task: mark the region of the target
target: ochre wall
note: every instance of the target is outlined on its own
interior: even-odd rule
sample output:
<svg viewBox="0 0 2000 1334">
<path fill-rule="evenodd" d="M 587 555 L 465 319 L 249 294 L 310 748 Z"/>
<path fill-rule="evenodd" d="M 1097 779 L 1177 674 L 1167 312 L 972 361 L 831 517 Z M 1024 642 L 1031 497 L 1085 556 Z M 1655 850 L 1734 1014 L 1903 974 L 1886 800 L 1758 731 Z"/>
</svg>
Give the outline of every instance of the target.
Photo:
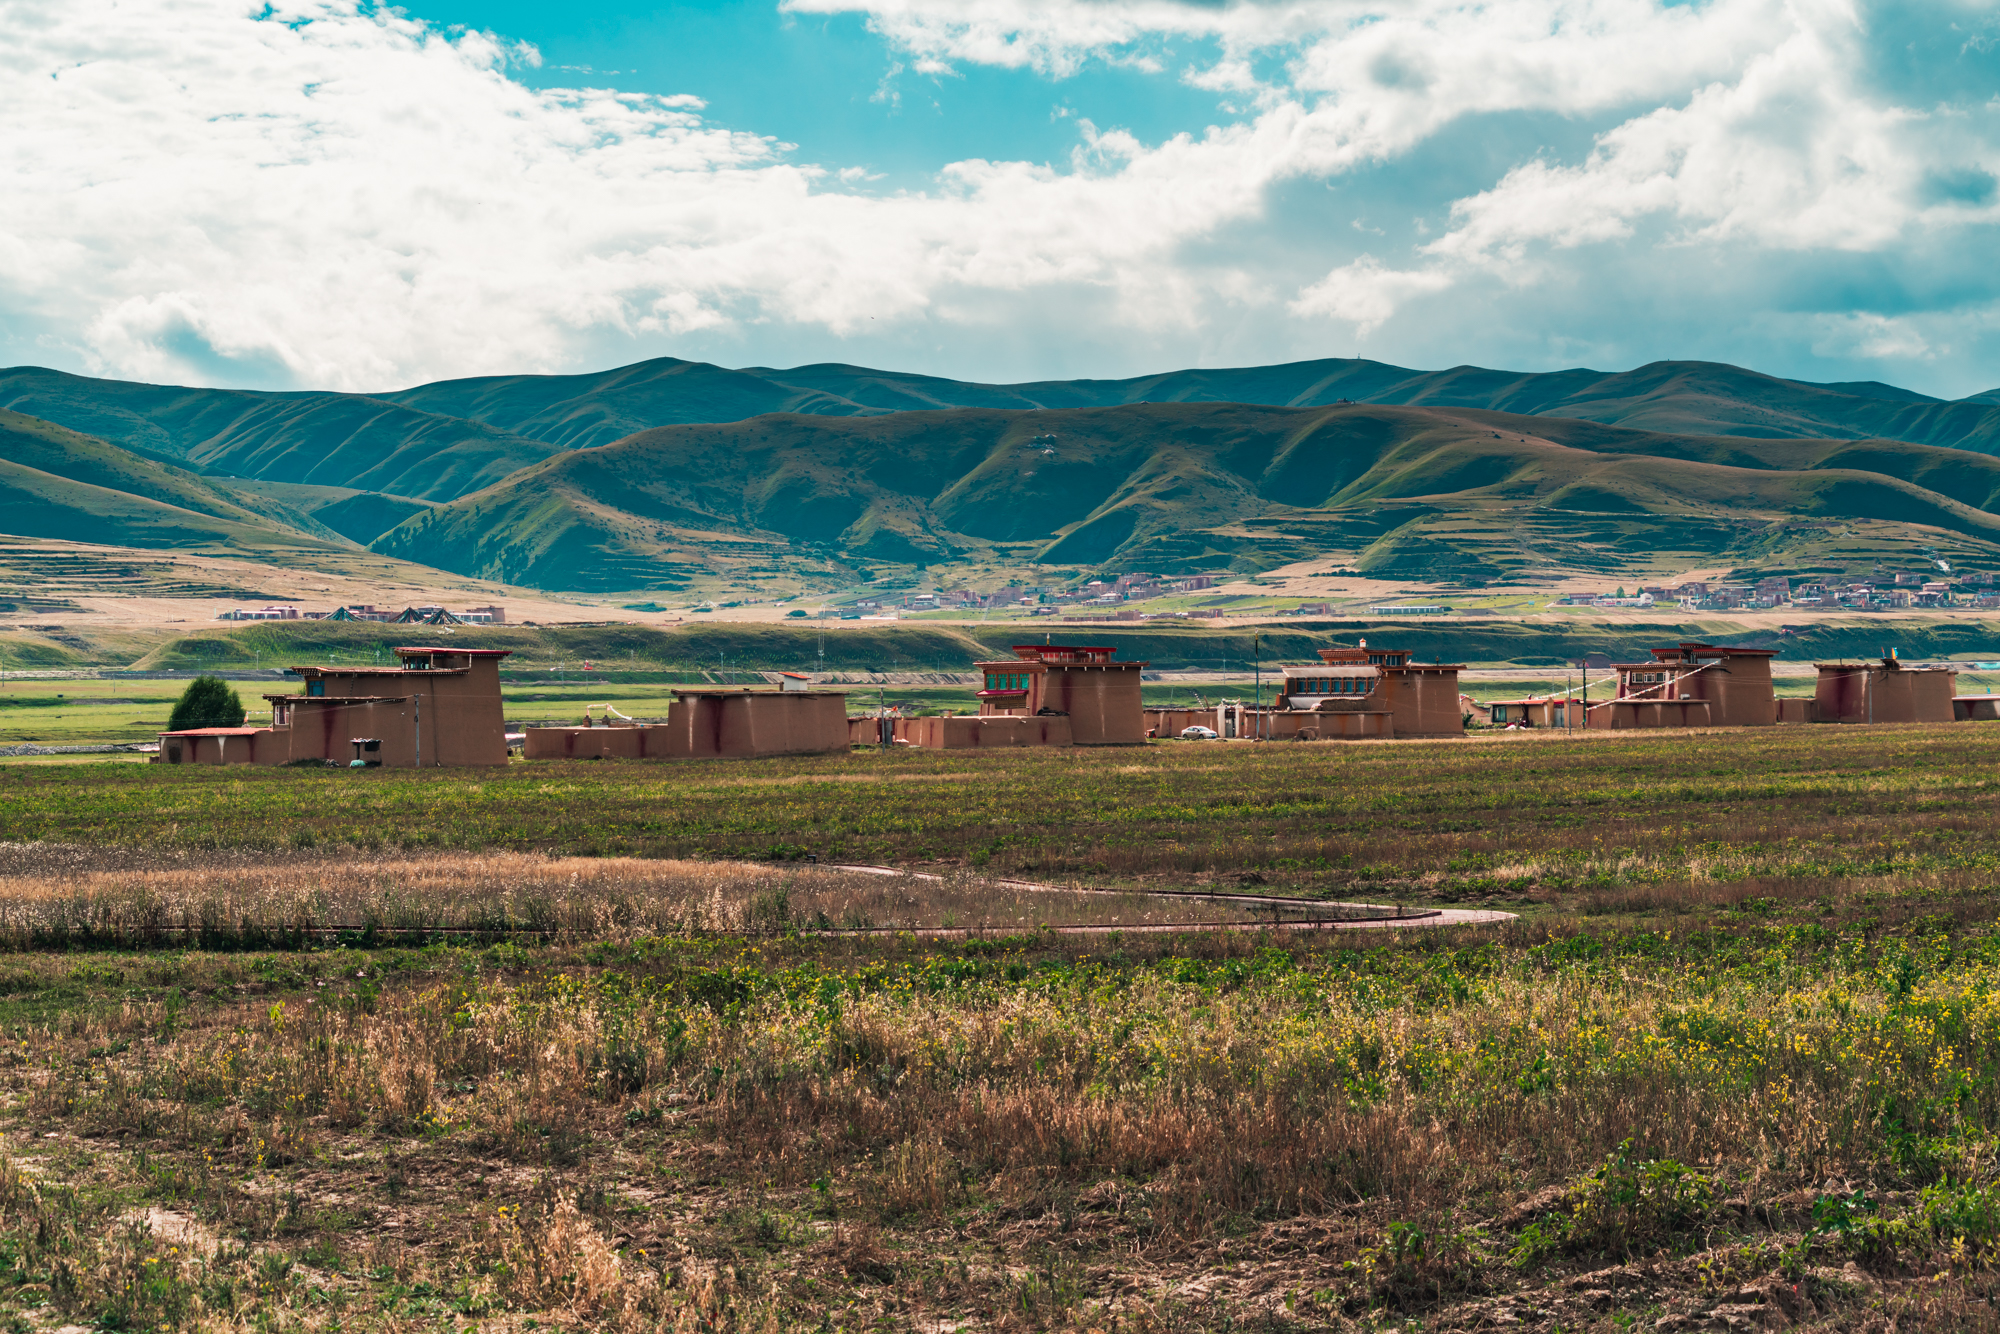
<svg viewBox="0 0 2000 1334">
<path fill-rule="evenodd" d="M 678 758 L 687 756 L 685 731 L 677 735 L 670 726 L 546 727 L 525 729 L 523 753 L 525 759 L 639 759 Z"/>
<path fill-rule="evenodd" d="M 278 734 L 288 738 L 287 759 L 317 758 L 347 765 L 354 759 L 353 738 L 376 738 L 381 743 L 378 751 L 363 758 L 379 760 L 385 767 L 411 767 L 415 764 L 416 735 L 409 701 L 343 703 L 337 700 L 326 704 L 293 705 L 290 725 Z M 431 762 L 428 752 L 424 758 L 427 768 Z"/>
<path fill-rule="evenodd" d="M 1389 739 L 1398 734 L 1393 714 L 1386 711 L 1345 709 L 1337 711 L 1285 710 L 1259 711 L 1244 707 L 1238 714 L 1238 740 L 1251 738 L 1260 735 L 1272 740 L 1321 739 Z M 1157 729 L 1156 736 L 1167 739 L 1178 738 L 1182 730 L 1191 725 L 1206 726 L 1226 736 L 1226 729 L 1220 726 L 1217 707 L 1152 709 L 1144 711 L 1148 726 Z"/>
<path fill-rule="evenodd" d="M 674 745 L 684 736 L 688 755 L 697 758 L 713 758 L 846 752 L 849 746 L 844 694 L 828 692 L 772 692 L 736 694 L 686 694 L 676 699 L 669 710 L 668 728 L 676 733 Z"/>
<path fill-rule="evenodd" d="M 1955 720 L 1952 699 L 1956 692 L 1956 672 L 1944 669 L 1909 669 L 1851 664 L 1820 664 L 1816 698 L 1819 722 L 1878 723 L 1948 722 Z"/>
<path fill-rule="evenodd" d="M 1433 668 L 1383 668 L 1379 689 L 1382 696 L 1380 706 L 1393 714 L 1395 735 L 1402 737 L 1459 736 L 1464 732 L 1463 713 L 1460 706 L 1457 670 Z"/>
<path fill-rule="evenodd" d="M 1792 697 L 1773 700 L 1777 724 L 1799 724 L 1818 721 L 1818 705 L 1816 700 Z"/>
<path fill-rule="evenodd" d="M 1688 686 L 1694 686 L 1699 697 L 1709 701 L 1711 723 L 1718 726 L 1769 726 L 1776 722 L 1775 699 L 1769 658 L 1759 655 L 1735 655 L 1731 654 L 1682 683 L 1683 694 Z"/>
<path fill-rule="evenodd" d="M 1057 664 L 1048 664 L 1041 697 L 1042 706 L 1069 715 L 1075 745 L 1142 745 L 1147 737 L 1141 697 L 1141 673 L 1140 664 Z"/>
<path fill-rule="evenodd" d="M 1065 747 L 1073 744 L 1072 718 L 1058 716 L 967 715 L 947 717 L 922 717 L 893 720 L 895 738 L 913 745 L 942 749 L 1004 749 L 1034 747 Z M 874 727 L 875 719 L 862 720 Z"/>
<path fill-rule="evenodd" d="M 530 728 L 523 733 L 525 759 L 653 758 L 735 758 L 795 754 L 844 753 L 850 744 L 844 694 L 785 691 L 722 695 L 690 694 L 673 700 L 664 725 Z"/>
<path fill-rule="evenodd" d="M 1630 698 L 1591 706 L 1587 715 L 1587 726 L 1592 729 L 1605 730 L 1698 727 L 1711 726 L 1711 706 L 1708 700 L 1690 699 L 1673 700 Z"/>
<path fill-rule="evenodd" d="M 410 672 L 410 685 L 419 687 L 423 741 L 422 763 L 425 767 L 501 765 L 507 763 L 508 755 L 497 659 L 473 658 L 463 673 Z M 383 691 L 400 695 L 405 690 Z"/>
</svg>

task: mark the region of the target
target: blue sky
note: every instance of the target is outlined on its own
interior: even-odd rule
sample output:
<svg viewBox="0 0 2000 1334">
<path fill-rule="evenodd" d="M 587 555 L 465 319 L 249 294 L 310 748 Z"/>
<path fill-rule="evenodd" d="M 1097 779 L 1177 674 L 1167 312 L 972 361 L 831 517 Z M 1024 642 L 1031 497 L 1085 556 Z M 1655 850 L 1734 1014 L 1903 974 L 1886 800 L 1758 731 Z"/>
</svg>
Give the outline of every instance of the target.
<svg viewBox="0 0 2000 1334">
<path fill-rule="evenodd" d="M 535 43 L 544 64 L 514 71 L 522 82 L 545 89 L 606 80 L 623 89 L 702 97 L 710 119 L 796 144 L 799 160 L 864 167 L 883 176 L 871 189 L 923 189 L 946 163 L 975 157 L 1063 162 L 1077 143 L 1075 115 L 1129 130 L 1151 142 L 1228 117 L 1218 96 L 1169 77 L 1095 63 L 1067 78 L 1051 79 L 1031 70 L 969 65 L 949 74 L 917 74 L 856 13 L 804 14 L 781 12 L 774 0 L 694 5 L 557 6 L 540 3 L 443 0 L 406 6 L 434 23 L 492 30 Z M 1213 46 L 1190 41 L 1184 55 Z"/>
<path fill-rule="evenodd" d="M 745 366 L 837 360 L 985 380 L 1094 376 L 1356 354 L 1425 369 L 1466 363 L 1534 370 L 1698 357 L 1813 380 L 1879 378 L 1950 398 L 2000 386 L 2000 12 L 1991 2 L 1831 0 L 780 0 L 704 5 L 555 5 L 465 0 L 8 0 L 0 15 L 0 176 L 39 207 L 0 214 L 0 360 L 154 381 L 367 390 L 467 374 L 583 371 L 664 354 Z"/>
</svg>

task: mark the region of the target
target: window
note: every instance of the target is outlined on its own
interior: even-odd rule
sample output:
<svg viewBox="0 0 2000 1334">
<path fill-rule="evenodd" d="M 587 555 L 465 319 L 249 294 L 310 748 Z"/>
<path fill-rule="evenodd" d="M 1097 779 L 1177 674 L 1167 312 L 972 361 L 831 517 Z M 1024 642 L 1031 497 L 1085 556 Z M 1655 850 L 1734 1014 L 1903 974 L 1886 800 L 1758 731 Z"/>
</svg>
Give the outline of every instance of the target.
<svg viewBox="0 0 2000 1334">
<path fill-rule="evenodd" d="M 325 697 L 325 684 L 323 680 L 315 679 L 308 683 L 306 692 L 308 697 Z"/>
</svg>

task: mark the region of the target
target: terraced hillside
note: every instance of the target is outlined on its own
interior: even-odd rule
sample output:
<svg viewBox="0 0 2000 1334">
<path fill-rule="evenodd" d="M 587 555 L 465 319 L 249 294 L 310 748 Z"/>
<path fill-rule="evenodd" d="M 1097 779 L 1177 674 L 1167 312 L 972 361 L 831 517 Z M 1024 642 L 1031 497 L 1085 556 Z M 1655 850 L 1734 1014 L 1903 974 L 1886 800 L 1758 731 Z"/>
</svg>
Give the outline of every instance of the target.
<svg viewBox="0 0 2000 1334">
<path fill-rule="evenodd" d="M 1317 557 L 1392 576 L 1482 580 L 1528 571 L 1645 569 L 1667 556 L 1849 560 L 1866 550 L 1927 546 L 1989 568 L 2000 560 L 2000 459 L 1903 443 L 1672 436 L 1580 421 L 1479 411 L 1357 405 L 1288 409 L 1234 404 L 1153 404 L 1068 411 L 957 410 L 854 418 L 779 413 L 742 423 L 658 428 L 603 448 L 561 454 L 488 489 L 410 519 L 375 543 L 386 554 L 479 576 L 548 587 L 619 590 L 650 571 L 658 586 L 750 548 L 766 560 L 835 552 L 853 558 L 925 564 L 997 549 L 1048 562 L 1180 570 L 1227 564 L 1257 569 Z"/>
</svg>

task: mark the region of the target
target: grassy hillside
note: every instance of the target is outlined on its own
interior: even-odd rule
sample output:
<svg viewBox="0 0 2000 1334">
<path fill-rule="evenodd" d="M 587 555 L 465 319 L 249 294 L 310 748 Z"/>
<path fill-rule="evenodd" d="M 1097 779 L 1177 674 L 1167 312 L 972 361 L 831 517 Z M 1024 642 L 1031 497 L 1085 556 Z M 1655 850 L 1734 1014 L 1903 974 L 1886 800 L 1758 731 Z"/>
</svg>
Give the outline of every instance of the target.
<svg viewBox="0 0 2000 1334">
<path fill-rule="evenodd" d="M 1936 546 L 1988 567 L 2000 561 L 2000 463 L 1986 456 L 1900 444 L 1683 437 L 1503 413 L 1354 405 L 1294 410 L 1234 404 L 1152 404 L 1110 409 L 1022 412 L 970 409 L 857 418 L 778 414 L 741 423 L 660 428 L 599 449 L 562 454 L 480 493 L 418 515 L 374 543 L 385 554 L 507 582 L 601 591 L 672 586 L 685 572 L 831 550 L 855 558 L 920 563 L 1013 543 L 1042 561 L 1175 571 L 1229 564 L 1252 569 L 1323 555 L 1381 575 L 1481 578 L 1555 568 L 1613 572 L 1674 552 L 1705 559 L 1763 544 L 1796 558 L 1839 556 L 1842 542 L 1877 540 Z"/>
<path fill-rule="evenodd" d="M 428 499 L 451 498 L 485 486 L 558 450 L 558 445 L 507 433 L 481 422 L 423 412 L 378 399 L 331 393 L 270 393 L 171 387 L 92 379 L 39 368 L 0 370 L 0 405 L 120 444 L 178 459 L 212 473 L 287 482 L 343 486 Z"/>
<path fill-rule="evenodd" d="M 1123 380 L 984 385 L 835 364 L 737 370 L 664 358 L 593 375 L 480 377 L 369 395 L 191 389 L 96 380 L 31 367 L 0 371 L 0 405 L 103 440 L 94 461 L 70 449 L 57 475 L 216 518 L 357 544 L 444 569 L 551 588 L 633 593 L 785 578 L 793 586 L 853 582 L 855 562 L 913 566 L 961 561 L 1253 570 L 1318 558 L 1392 578 L 1468 581 L 1586 571 L 1614 577 L 1685 559 L 1773 569 L 1905 559 L 1922 547 L 1975 566 L 2000 563 L 1992 521 L 2000 470 L 1967 459 L 2000 452 L 2000 403 L 1987 394 L 1950 404 L 1879 383 L 1807 384 L 1711 363 L 1657 363 L 1627 372 L 1416 371 L 1358 359 L 1174 372 Z M 151 542 L 193 540 L 163 517 L 119 511 L 114 527 L 152 530 Z M 46 533 L 56 510 L 21 531 Z"/>
<path fill-rule="evenodd" d="M 18 412 L 0 409 L 0 460 L 74 482 L 125 493 L 219 519 L 256 524 L 261 516 L 236 498 L 192 472 L 134 454 L 106 442 Z"/>
<path fill-rule="evenodd" d="M 511 432 L 571 447 L 601 444 L 659 425 L 737 420 L 773 412 L 856 414 L 871 410 L 842 394 L 780 382 L 772 372 L 735 370 L 664 357 L 602 373 L 568 376 L 500 376 L 450 381 L 379 395 L 384 399 L 428 412 L 474 419 Z M 954 404 L 925 403 L 926 408 Z"/>
<path fill-rule="evenodd" d="M 570 445 L 603 444 L 649 426 L 737 420 L 773 411 L 853 415 L 952 408 L 1063 409 L 1171 402 L 1234 402 L 1286 406 L 1323 406 L 1344 400 L 1395 405 L 1483 408 L 1520 414 L 1571 417 L 1667 432 L 1756 437 L 1890 438 L 1983 451 L 2000 450 L 2000 405 L 1976 397 L 1953 404 L 1877 383 L 1807 384 L 1713 363 L 1662 362 L 1615 374 L 1581 369 L 1529 374 L 1470 367 L 1428 373 L 1359 359 L 1329 359 L 1263 367 L 1178 371 L 1120 380 L 1085 380 L 989 385 L 836 364 L 737 370 L 660 358 L 596 375 L 503 377 L 445 382 L 379 396 L 429 411 L 477 418 L 498 428 Z"/>
<path fill-rule="evenodd" d="M 0 531 L 17 536 L 89 540 L 106 544 L 142 547 L 321 548 L 343 545 L 338 535 L 271 498 L 239 496 L 190 472 L 23 414 L 0 408 Z"/>
<path fill-rule="evenodd" d="M 1258 628 L 1179 625 L 1128 631 L 1105 626 L 993 627 L 902 625 L 827 627 L 725 623 L 668 629 L 637 626 L 460 628 L 450 642 L 513 650 L 502 669 L 513 676 L 577 675 L 587 659 L 598 674 L 671 673 L 682 679 L 742 679 L 739 673 L 784 670 L 843 672 L 965 672 L 979 659 L 1009 656 L 1011 644 L 1043 639 L 1115 646 L 1125 660 L 1144 661 L 1161 670 L 1249 671 L 1254 662 L 1312 661 L 1319 648 L 1358 640 L 1411 649 L 1421 660 L 1552 665 L 1600 652 L 1628 661 L 1653 648 L 1691 639 L 1773 648 L 1788 660 L 1869 656 L 1895 646 L 1906 659 L 2000 657 L 2000 628 L 1991 621 L 1858 617 L 1783 633 L 1749 632 L 1723 619 L 1691 619 L 1650 623 L 1327 620 Z M 129 665 L 144 670 L 249 668 L 253 665 L 391 662 L 394 647 L 424 641 L 424 628 L 311 622 L 252 624 L 173 638 Z"/>
</svg>

